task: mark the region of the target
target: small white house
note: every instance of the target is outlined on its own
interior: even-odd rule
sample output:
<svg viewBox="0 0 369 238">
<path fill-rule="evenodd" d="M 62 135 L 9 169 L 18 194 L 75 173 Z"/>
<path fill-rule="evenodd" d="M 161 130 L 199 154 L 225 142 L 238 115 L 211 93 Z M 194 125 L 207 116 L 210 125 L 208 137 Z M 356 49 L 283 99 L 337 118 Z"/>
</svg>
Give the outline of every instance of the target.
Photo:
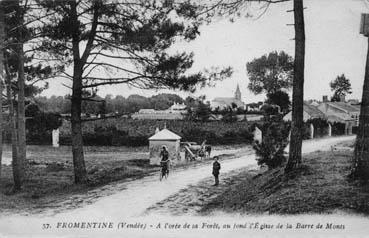
<svg viewBox="0 0 369 238">
<path fill-rule="evenodd" d="M 180 160 L 180 143 L 181 137 L 166 128 L 158 132 L 149 138 L 149 150 L 150 164 L 160 164 L 160 151 L 161 151 L 164 144 L 167 148 L 169 153 L 169 159 L 172 160 Z"/>
</svg>

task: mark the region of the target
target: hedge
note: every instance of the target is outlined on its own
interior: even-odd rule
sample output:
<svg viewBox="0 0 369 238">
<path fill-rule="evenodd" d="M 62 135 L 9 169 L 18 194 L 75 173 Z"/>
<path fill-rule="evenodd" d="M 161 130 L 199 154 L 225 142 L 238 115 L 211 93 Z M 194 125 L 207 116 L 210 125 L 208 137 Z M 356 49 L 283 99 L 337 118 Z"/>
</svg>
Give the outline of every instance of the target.
<svg viewBox="0 0 369 238">
<path fill-rule="evenodd" d="M 182 141 L 188 141 L 201 143 L 205 140 L 210 144 L 214 145 L 219 144 L 251 143 L 253 138 L 252 127 L 246 122 L 241 122 L 227 123 L 219 121 L 199 122 L 179 120 L 138 120 L 123 118 L 108 118 L 94 121 L 84 122 L 83 127 L 83 137 L 85 145 L 118 146 L 137 146 L 148 145 L 148 138 L 153 135 L 157 127 L 163 130 L 164 124 L 169 129 L 182 137 Z M 64 121 L 60 131 L 60 143 L 64 145 L 70 145 L 71 141 L 70 136 L 70 121 Z"/>
</svg>

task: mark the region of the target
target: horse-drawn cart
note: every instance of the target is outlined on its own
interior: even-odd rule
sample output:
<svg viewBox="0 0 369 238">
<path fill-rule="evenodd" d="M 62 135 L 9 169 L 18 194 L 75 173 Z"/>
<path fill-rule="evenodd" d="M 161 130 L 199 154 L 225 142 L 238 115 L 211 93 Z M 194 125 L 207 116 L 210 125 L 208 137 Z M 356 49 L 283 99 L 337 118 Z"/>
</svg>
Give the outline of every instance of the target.
<svg viewBox="0 0 369 238">
<path fill-rule="evenodd" d="M 204 158 L 209 156 L 210 158 L 210 153 L 211 149 L 210 145 L 206 145 L 206 141 L 205 141 L 200 145 L 196 144 L 198 143 L 192 142 L 181 142 L 181 145 L 184 149 L 185 153 L 185 157 L 186 161 L 192 161 L 200 159 L 204 159 Z"/>
</svg>

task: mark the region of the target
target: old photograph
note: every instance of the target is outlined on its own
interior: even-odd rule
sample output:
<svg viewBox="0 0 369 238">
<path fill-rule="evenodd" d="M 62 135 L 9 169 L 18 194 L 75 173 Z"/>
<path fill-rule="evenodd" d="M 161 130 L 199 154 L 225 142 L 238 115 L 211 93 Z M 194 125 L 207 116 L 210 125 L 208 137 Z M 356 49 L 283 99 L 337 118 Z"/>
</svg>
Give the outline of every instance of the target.
<svg viewBox="0 0 369 238">
<path fill-rule="evenodd" d="M 369 237 L 369 0 L 0 0 L 0 238 L 19 237 L 272 237 Z"/>
</svg>

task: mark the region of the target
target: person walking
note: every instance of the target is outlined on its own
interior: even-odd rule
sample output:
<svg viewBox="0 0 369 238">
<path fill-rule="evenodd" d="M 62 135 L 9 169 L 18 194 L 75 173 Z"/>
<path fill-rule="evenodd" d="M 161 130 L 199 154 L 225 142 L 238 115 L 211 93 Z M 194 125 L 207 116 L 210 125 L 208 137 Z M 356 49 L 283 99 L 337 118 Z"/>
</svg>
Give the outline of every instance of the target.
<svg viewBox="0 0 369 238">
<path fill-rule="evenodd" d="M 213 169 L 212 173 L 215 179 L 215 184 L 212 186 L 218 186 L 219 184 L 219 172 L 221 168 L 221 166 L 219 162 L 218 161 L 218 156 L 215 156 L 214 159 L 213 165 Z"/>
</svg>

